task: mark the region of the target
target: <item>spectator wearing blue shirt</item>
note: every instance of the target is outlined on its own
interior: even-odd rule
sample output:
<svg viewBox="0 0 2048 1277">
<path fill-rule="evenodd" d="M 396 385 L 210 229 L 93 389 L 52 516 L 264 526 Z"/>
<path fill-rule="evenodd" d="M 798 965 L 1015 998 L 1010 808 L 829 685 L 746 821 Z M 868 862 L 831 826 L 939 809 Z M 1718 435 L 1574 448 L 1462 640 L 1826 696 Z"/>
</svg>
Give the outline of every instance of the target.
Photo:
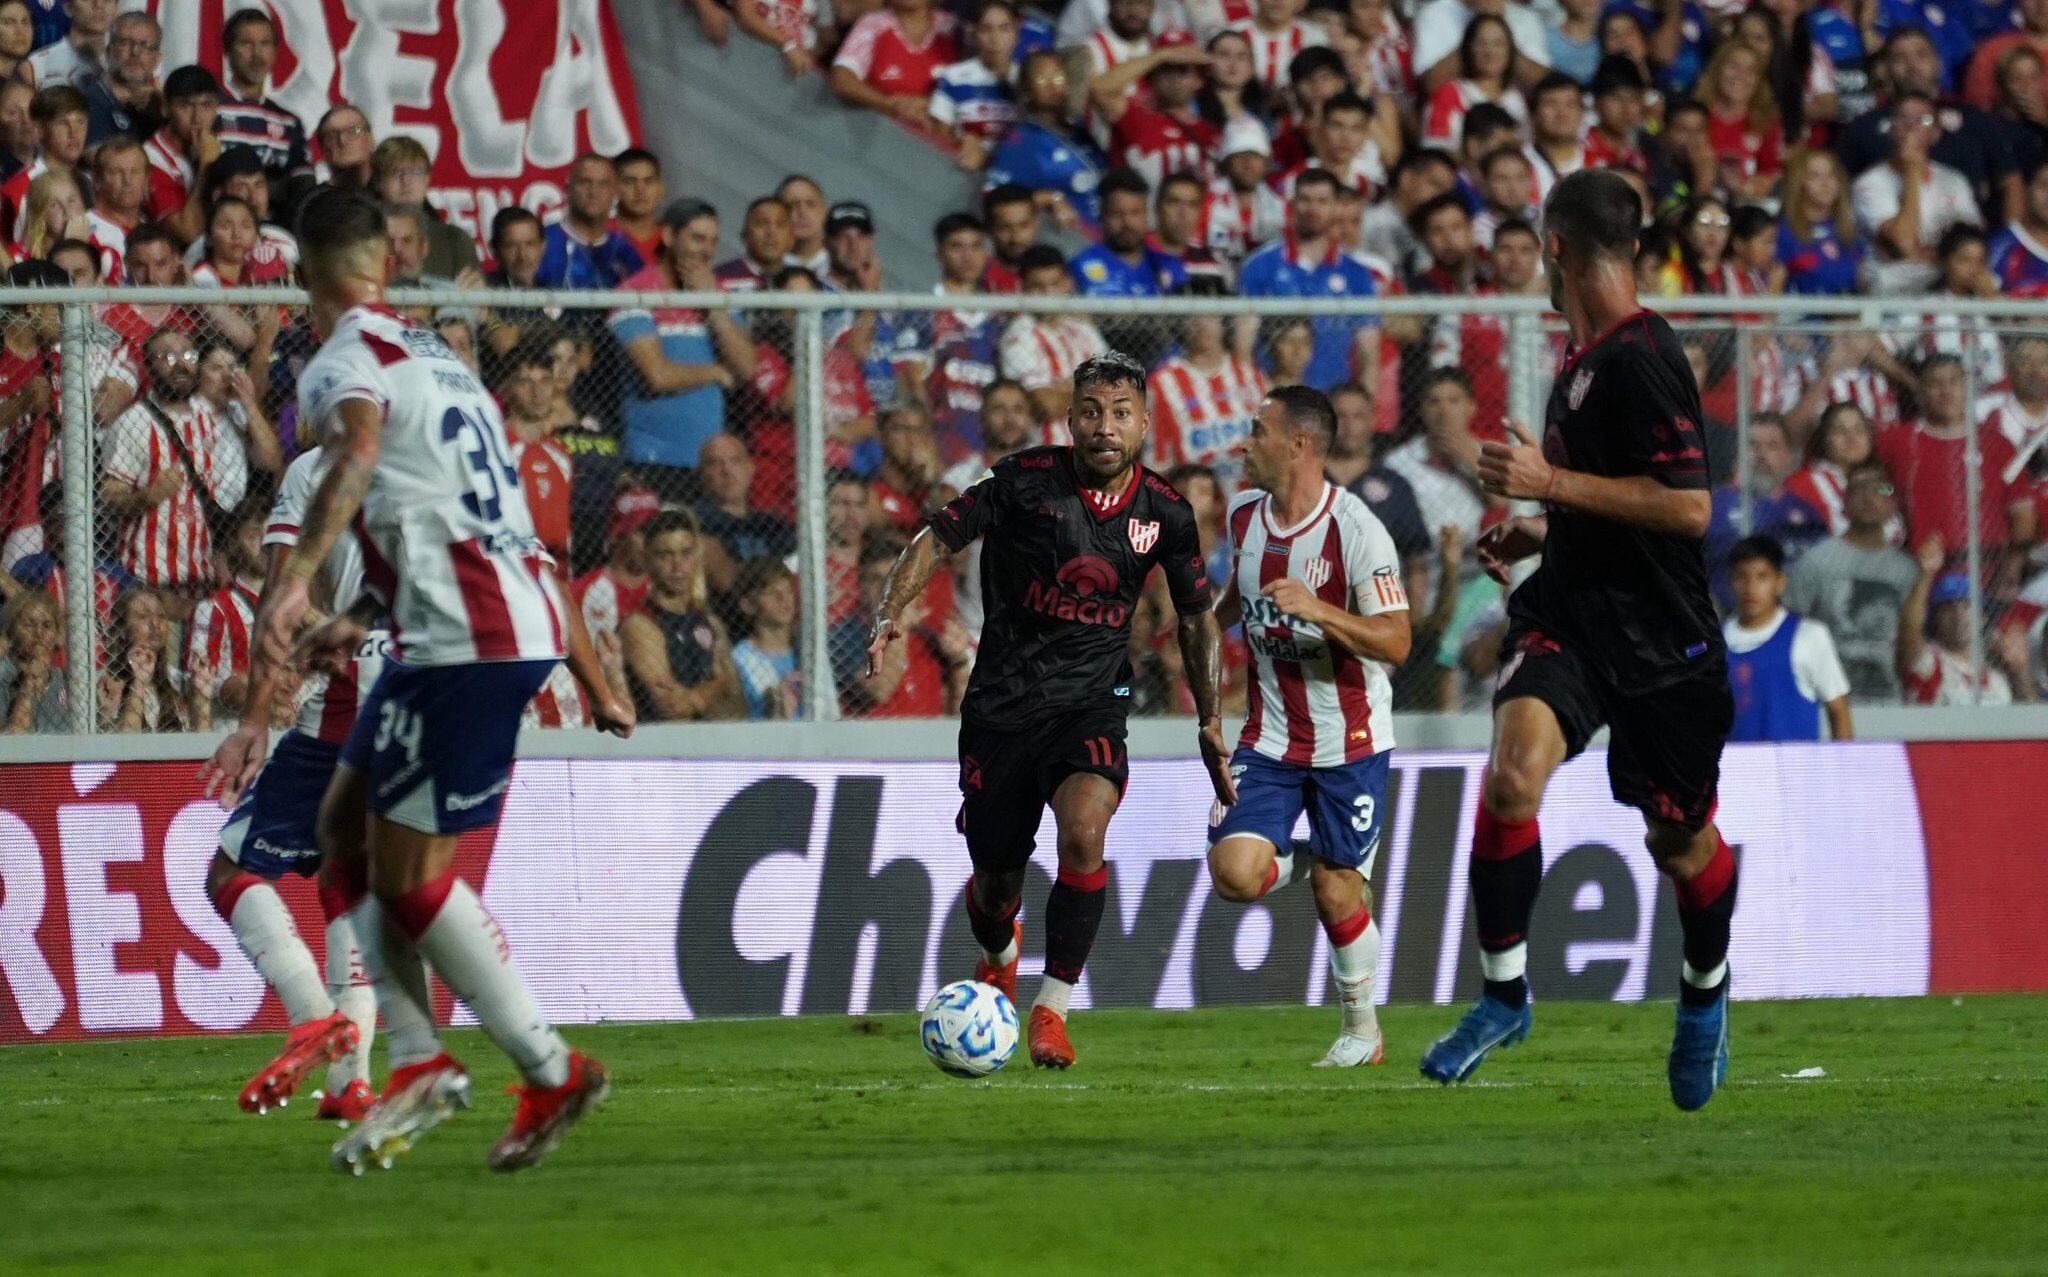
<svg viewBox="0 0 2048 1277">
<path fill-rule="evenodd" d="M 2006 132 L 1992 116 L 1964 103 L 1948 100 L 1942 92 L 1942 66 L 1935 44 L 1924 30 L 1914 27 L 1894 31 L 1878 55 L 1888 102 L 1851 121 L 1842 131 L 1835 147 L 1852 179 L 1883 162 L 1892 154 L 1891 104 L 1906 94 L 1920 94 L 1936 105 L 1933 113 L 1939 135 L 1929 151 L 1930 160 L 1957 170 L 1969 182 L 1980 209 L 1995 220 L 2003 221 L 2018 214 L 2022 201 L 2022 182 L 2006 143 Z"/>
<path fill-rule="evenodd" d="M 568 202 L 562 218 L 545 229 L 542 258 L 535 280 L 540 286 L 612 290 L 648 265 L 628 237 L 612 227 L 610 219 L 617 196 L 617 176 L 611 160 L 594 153 L 578 157 L 568 173 Z"/>
<path fill-rule="evenodd" d="M 1246 257 L 1240 272 L 1240 293 L 1247 297 L 1332 297 L 1370 299 L 1377 289 L 1372 272 L 1361 262 L 1343 251 L 1333 233 L 1338 181 L 1324 169 L 1308 169 L 1297 177 L 1286 234 Z M 1306 384 L 1323 391 L 1343 380 L 1355 380 L 1369 392 L 1377 392 L 1379 325 L 1372 314 L 1331 314 L 1312 317 L 1313 352 L 1303 377 Z"/>
<path fill-rule="evenodd" d="M 905 398 L 922 401 L 930 357 L 921 316 L 898 311 L 852 310 L 826 314 L 826 341 L 839 344 L 859 365 L 873 409 L 879 416 Z M 830 206 L 825 220 L 825 242 L 830 262 L 826 282 L 828 290 L 845 293 L 871 293 L 884 290 L 881 268 L 875 245 L 875 222 L 868 204 L 843 200 Z M 855 447 L 850 464 L 863 474 L 871 473 L 881 456 L 871 440 Z"/>
<path fill-rule="evenodd" d="M 1783 185 L 1783 212 L 1779 222 L 1777 259 L 1784 268 L 1786 293 L 1819 296 L 1849 295 L 1859 292 L 1859 271 L 1867 249 L 1856 230 L 1848 196 L 1848 183 L 1839 161 L 1828 150 L 1802 149 L 1788 163 Z"/>
<path fill-rule="evenodd" d="M 1098 150 L 1070 126 L 1067 119 L 1068 79 L 1059 54 L 1043 50 L 1028 56 L 1020 72 L 1019 117 L 991 152 L 985 176 L 984 190 L 1012 183 L 1031 191 L 1042 207 L 1048 208 L 1061 226 L 1081 225 L 1093 232 L 1099 224 L 1098 188 L 1105 165 Z"/>
<path fill-rule="evenodd" d="M 2021 214 L 1990 239 L 1988 247 L 1989 265 L 2005 297 L 2048 298 L 2048 160 L 2042 160 L 2029 172 Z"/>
<path fill-rule="evenodd" d="M 1068 263 L 1079 295 L 1097 297 L 1157 297 L 1169 294 L 1187 278 L 1185 267 L 1180 260 L 1145 243 L 1150 230 L 1148 216 L 1149 190 L 1143 178 L 1128 168 L 1113 169 L 1101 185 L 1102 241 L 1077 253 Z"/>
<path fill-rule="evenodd" d="M 622 309 L 611 316 L 610 326 L 638 377 L 621 405 L 624 423 L 623 456 L 665 500 L 688 503 L 697 495 L 695 468 L 704 442 L 724 429 L 726 393 L 749 379 L 755 371 L 755 344 L 725 310 L 702 311 L 672 306 Z M 718 240 L 717 212 L 699 199 L 673 200 L 662 213 L 663 260 L 628 277 L 621 286 L 629 291 L 717 291 L 712 266 Z"/>
<path fill-rule="evenodd" d="M 1655 84 L 1667 94 L 1682 95 L 1689 92 L 1703 69 L 1710 28 L 1704 12 L 1691 0 L 1675 5 L 1659 0 L 1612 0 L 1603 14 L 1626 13 L 1646 35 L 1648 59 L 1655 68 Z"/>
</svg>

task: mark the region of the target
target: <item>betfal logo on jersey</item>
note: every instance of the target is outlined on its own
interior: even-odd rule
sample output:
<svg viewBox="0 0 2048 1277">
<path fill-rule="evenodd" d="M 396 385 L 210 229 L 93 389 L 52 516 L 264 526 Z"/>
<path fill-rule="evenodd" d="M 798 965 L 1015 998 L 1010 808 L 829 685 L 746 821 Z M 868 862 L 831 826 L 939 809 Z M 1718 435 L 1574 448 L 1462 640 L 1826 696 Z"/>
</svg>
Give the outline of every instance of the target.
<svg viewBox="0 0 2048 1277">
<path fill-rule="evenodd" d="M 1128 521 L 1127 528 L 1130 542 L 1135 552 L 1142 555 L 1149 552 L 1159 537 L 1161 526 L 1158 521 L 1143 521 L 1133 518 Z"/>
<path fill-rule="evenodd" d="M 1580 369 L 1575 375 L 1568 392 L 1568 402 L 1571 409 L 1575 411 L 1579 409 L 1591 385 L 1593 374 L 1590 369 Z"/>
<path fill-rule="evenodd" d="M 1311 559 L 1305 564 L 1303 571 L 1304 581 L 1311 590 L 1320 590 L 1330 577 L 1332 564 L 1325 558 L 1319 556 Z"/>
</svg>

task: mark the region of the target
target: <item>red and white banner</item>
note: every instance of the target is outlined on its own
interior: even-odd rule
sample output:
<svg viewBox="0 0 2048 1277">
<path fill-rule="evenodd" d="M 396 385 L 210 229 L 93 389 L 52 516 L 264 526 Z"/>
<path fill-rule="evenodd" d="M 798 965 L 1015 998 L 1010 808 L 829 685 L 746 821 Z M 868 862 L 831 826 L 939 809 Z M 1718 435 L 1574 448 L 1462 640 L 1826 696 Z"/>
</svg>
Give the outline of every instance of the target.
<svg viewBox="0 0 2048 1277">
<path fill-rule="evenodd" d="M 639 120 L 628 66 L 607 0 L 146 0 L 164 26 L 163 69 L 197 63 L 223 76 L 221 33 L 227 17 L 253 3 L 274 15 L 282 34 L 271 96 L 300 117 L 310 137 L 324 111 L 342 101 L 362 109 L 376 139 L 405 134 L 419 140 L 433 159 L 431 200 L 452 222 L 482 239 L 498 209 L 520 203 L 546 218 L 564 204 L 566 167 L 584 150 L 612 154 L 637 143 Z"/>
<path fill-rule="evenodd" d="M 951 765 L 844 760 L 789 763 L 584 759 L 521 762 L 499 828 L 465 838 L 458 868 L 480 888 L 547 1012 L 562 1023 L 739 1015 L 908 1011 L 974 960 L 960 899 L 969 864 L 946 813 L 958 802 Z M 2038 852 L 2048 820 L 2048 743 L 1738 747 L 1725 757 L 1720 822 L 1743 864 L 1733 952 L 1739 998 L 1878 996 L 2048 988 L 2048 859 Z M 222 811 L 199 795 L 191 761 L 0 766 L 0 1042 L 279 1027 L 282 1014 L 203 892 Z M 1161 1007 L 1326 1001 L 1325 942 L 1305 890 L 1244 907 L 1215 898 L 1202 863 L 1208 781 L 1194 761 L 1140 761 L 1110 833 L 1111 897 L 1077 1005 Z M 1542 997 L 1625 1001 L 1671 994 L 1680 958 L 1675 907 L 1641 847 L 1641 818 L 1608 799 L 1604 757 L 1596 752 L 1561 771 L 1543 809 L 1546 876 L 1532 928 L 1531 975 Z M 1405 1003 L 1462 1001 L 1477 986 L 1464 874 L 1482 759 L 1475 753 L 1397 752 L 1374 891 L 1384 935 L 1381 997 Z M 316 951 L 321 930 L 310 884 L 284 889 Z M 1037 971 L 1038 927 L 1026 922 L 1025 976 Z M 1027 912 L 1051 884 L 1039 864 L 1026 891 Z"/>
</svg>

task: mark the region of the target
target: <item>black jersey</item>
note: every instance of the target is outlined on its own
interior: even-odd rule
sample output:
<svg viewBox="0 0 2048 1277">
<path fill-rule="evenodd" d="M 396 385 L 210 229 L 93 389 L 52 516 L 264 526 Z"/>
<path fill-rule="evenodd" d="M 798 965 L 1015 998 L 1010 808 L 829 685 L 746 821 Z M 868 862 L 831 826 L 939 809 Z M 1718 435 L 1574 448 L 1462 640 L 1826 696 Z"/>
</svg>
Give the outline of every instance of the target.
<svg viewBox="0 0 2048 1277">
<path fill-rule="evenodd" d="M 1551 507 L 1541 566 L 1508 600 L 1511 620 L 1571 641 L 1593 670 L 1623 694 L 1652 690 L 1716 665 L 1724 643 L 1708 587 L 1701 538 L 1658 532 L 1577 511 Z M 1567 358 L 1550 391 L 1542 445 L 1547 461 L 1556 466 L 1603 477 L 1651 476 L 1673 490 L 1706 490 L 1709 467 L 1698 388 L 1677 337 L 1663 317 L 1645 310 L 1616 325 Z"/>
<path fill-rule="evenodd" d="M 1010 456 L 927 520 L 938 540 L 955 552 L 982 536 L 981 587 L 985 618 L 980 646 L 962 710 L 963 718 L 1006 728 L 1107 704 L 1128 706 L 1131 672 L 1128 657 L 1132 613 L 1154 564 L 1163 568 L 1175 607 L 1183 617 L 1208 610 L 1211 598 L 1193 512 L 1187 501 L 1162 478 L 1142 466 L 1113 508 L 1099 512 L 1084 495 L 1068 446 L 1034 448 Z"/>
</svg>

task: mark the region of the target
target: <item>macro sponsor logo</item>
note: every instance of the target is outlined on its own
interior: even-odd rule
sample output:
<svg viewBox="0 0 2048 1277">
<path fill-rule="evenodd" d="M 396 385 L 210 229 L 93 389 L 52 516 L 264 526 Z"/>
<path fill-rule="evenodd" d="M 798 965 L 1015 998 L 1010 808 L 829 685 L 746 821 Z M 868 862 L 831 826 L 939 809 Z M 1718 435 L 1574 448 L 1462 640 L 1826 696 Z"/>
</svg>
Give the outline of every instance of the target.
<svg viewBox="0 0 2048 1277">
<path fill-rule="evenodd" d="M 1023 603 L 1027 609 L 1055 619 L 1119 627 L 1128 616 L 1128 608 L 1116 600 L 1096 597 L 1116 591 L 1120 578 L 1115 565 L 1097 556 L 1083 555 L 1070 560 L 1059 568 L 1051 585 L 1036 580 L 1027 583 Z"/>
</svg>

